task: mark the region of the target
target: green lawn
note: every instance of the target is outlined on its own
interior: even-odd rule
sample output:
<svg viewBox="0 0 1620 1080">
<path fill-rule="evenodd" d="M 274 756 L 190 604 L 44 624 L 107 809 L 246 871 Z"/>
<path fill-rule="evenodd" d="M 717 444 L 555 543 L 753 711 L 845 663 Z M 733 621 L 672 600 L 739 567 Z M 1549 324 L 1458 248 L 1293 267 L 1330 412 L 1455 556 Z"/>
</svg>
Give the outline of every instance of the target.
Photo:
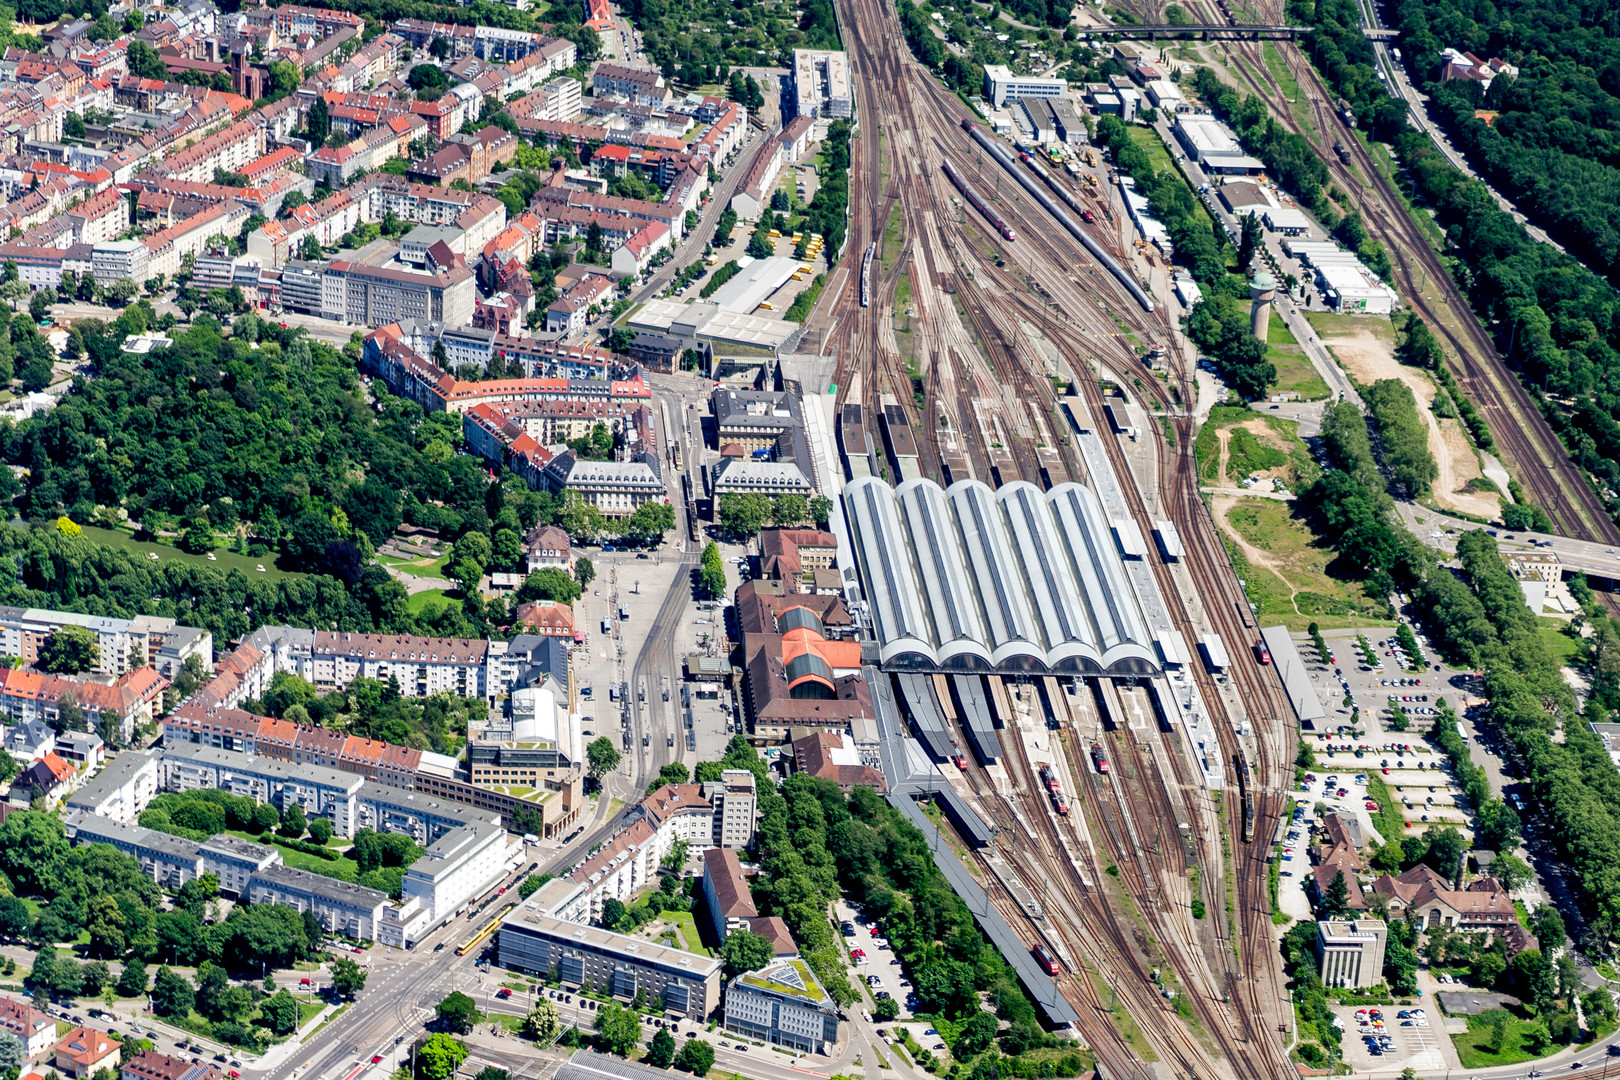
<svg viewBox="0 0 1620 1080">
<path fill-rule="evenodd" d="M 690 911 L 684 912 L 666 911 L 660 914 L 660 918 L 677 927 L 683 942 L 682 946 L 686 951 L 706 957 L 712 956 L 712 952 L 702 945 L 700 934 L 694 918 Z"/>
<path fill-rule="evenodd" d="M 287 866 L 342 880 L 356 881 L 360 873 L 357 862 L 349 857 L 343 856 L 335 860 L 329 860 L 277 843 L 272 843 L 281 854 L 284 862 Z M 237 830 L 226 830 L 231 834 L 257 843 L 261 842 L 259 835 Z M 345 872 L 349 875 L 345 880 L 342 876 Z"/>
<path fill-rule="evenodd" d="M 1175 165 L 1169 152 L 1155 129 L 1131 124 L 1128 129 L 1133 140 L 1147 155 L 1155 171 L 1166 171 L 1186 182 L 1186 178 Z M 1207 227 L 1213 228 L 1213 224 L 1202 201 L 1195 197 L 1193 201 L 1198 220 Z"/>
<path fill-rule="evenodd" d="M 307 1002 L 301 1001 L 299 1005 L 300 1015 L 298 1023 L 300 1028 L 320 1014 L 327 1005 L 323 1001 Z"/>
<path fill-rule="evenodd" d="M 1468 1018 L 1468 1032 L 1452 1035 L 1463 1069 L 1476 1069 L 1507 1065 L 1532 1060 L 1552 1050 L 1532 1051 L 1525 1046 L 1524 1032 L 1534 1022 L 1497 1008 Z M 1491 1051 L 1495 1036 L 1490 1024 L 1496 1016 L 1505 1016 L 1507 1019 L 1499 1053 Z"/>
<path fill-rule="evenodd" d="M 1572 638 L 1563 631 L 1568 624 L 1564 620 L 1542 616 L 1539 620 L 1539 633 L 1549 652 L 1560 664 L 1567 664 L 1583 654 L 1583 645 L 1579 639 Z"/>
<path fill-rule="evenodd" d="M 85 537 L 103 545 L 127 549 L 143 557 L 156 553 L 159 562 L 179 561 L 196 566 L 214 567 L 224 573 L 234 569 L 240 570 L 250 578 L 263 578 L 273 580 L 300 578 L 305 575 L 278 569 L 273 554 L 255 558 L 216 548 L 214 561 L 202 554 L 196 555 L 184 552 L 169 544 L 149 541 L 136 541 L 130 532 L 86 525 L 81 527 Z M 264 566 L 264 574 L 257 571 L 258 566 Z"/>
<path fill-rule="evenodd" d="M 1277 369 L 1277 379 L 1273 390 L 1277 393 L 1293 393 L 1305 400 L 1320 400 L 1329 397 L 1329 388 L 1314 367 L 1282 318 L 1273 314 L 1269 324 L 1267 357 Z"/>
<path fill-rule="evenodd" d="M 413 614 L 422 614 L 430 602 L 453 602 L 448 590 L 433 589 L 411 594 L 408 599 L 407 606 L 408 611 Z"/>
</svg>

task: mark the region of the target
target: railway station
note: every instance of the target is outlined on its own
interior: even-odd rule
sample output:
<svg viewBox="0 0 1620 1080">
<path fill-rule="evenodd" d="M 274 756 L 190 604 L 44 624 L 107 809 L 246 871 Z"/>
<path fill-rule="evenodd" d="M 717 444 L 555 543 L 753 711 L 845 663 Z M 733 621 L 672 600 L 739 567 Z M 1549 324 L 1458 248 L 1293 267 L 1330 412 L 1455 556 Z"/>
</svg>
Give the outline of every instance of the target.
<svg viewBox="0 0 1620 1080">
<path fill-rule="evenodd" d="M 850 483 L 844 495 L 847 517 L 883 667 L 889 671 L 1043 673 L 1112 676 L 1156 675 L 1161 666 L 1148 626 L 1099 499 L 1090 489 L 1068 482 L 1047 493 L 1024 481 L 993 489 L 978 480 L 962 480 L 945 489 L 928 479 L 909 480 L 897 488 L 868 476 Z"/>
</svg>

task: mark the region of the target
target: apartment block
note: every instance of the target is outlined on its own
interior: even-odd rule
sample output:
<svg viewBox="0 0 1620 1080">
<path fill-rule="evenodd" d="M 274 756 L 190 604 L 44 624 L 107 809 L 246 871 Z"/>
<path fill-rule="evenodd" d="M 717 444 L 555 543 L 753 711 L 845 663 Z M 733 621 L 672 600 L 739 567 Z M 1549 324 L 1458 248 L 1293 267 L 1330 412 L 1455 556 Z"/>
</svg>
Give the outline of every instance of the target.
<svg viewBox="0 0 1620 1080">
<path fill-rule="evenodd" d="M 1330 987 L 1366 988 L 1381 984 L 1384 980 L 1383 971 L 1387 934 L 1387 925 L 1378 919 L 1334 920 L 1318 921 L 1316 949 L 1318 964 L 1323 984 Z"/>
<path fill-rule="evenodd" d="M 67 811 L 78 811 L 125 823 L 133 822 L 159 791 L 158 755 L 152 752 L 127 751 L 118 755 L 65 801 Z"/>
<path fill-rule="evenodd" d="M 160 768 L 163 789 L 173 791 L 216 789 L 270 803 L 283 812 L 297 804 L 308 816 L 327 816 L 339 836 L 352 837 L 357 828 L 358 796 L 364 781 L 360 776 L 316 765 L 292 765 L 262 757 L 190 743 L 182 742 L 165 749 Z"/>
<path fill-rule="evenodd" d="M 626 1002 L 635 998 L 639 991 L 668 1011 L 696 1021 L 707 1018 L 719 1004 L 722 961 L 640 939 L 566 921 L 541 913 L 534 897 L 504 919 L 498 936 L 499 966 L 534 975 L 558 974 L 564 986 L 577 988 L 587 981 Z"/>
<path fill-rule="evenodd" d="M 378 927 L 383 919 L 389 897 L 381 891 L 281 865 L 272 865 L 254 874 L 248 881 L 246 896 L 252 904 L 277 903 L 292 907 L 301 912 L 313 913 L 328 932 L 359 940 L 376 940 Z"/>
</svg>

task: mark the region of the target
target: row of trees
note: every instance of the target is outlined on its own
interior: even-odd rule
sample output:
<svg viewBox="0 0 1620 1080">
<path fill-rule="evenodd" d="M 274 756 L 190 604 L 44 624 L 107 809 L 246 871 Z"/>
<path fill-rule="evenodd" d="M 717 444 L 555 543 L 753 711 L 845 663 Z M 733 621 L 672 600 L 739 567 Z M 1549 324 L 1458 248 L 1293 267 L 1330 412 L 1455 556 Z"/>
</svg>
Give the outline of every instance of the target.
<svg viewBox="0 0 1620 1080">
<path fill-rule="evenodd" d="M 1428 428 L 1419 412 L 1419 406 L 1410 387 L 1401 379 L 1380 379 L 1361 391 L 1368 408 L 1368 416 L 1376 427 L 1382 458 L 1394 485 L 1408 499 L 1417 499 L 1427 495 L 1438 474 L 1438 466 L 1428 447 Z"/>
<path fill-rule="evenodd" d="M 790 527 L 813 522 L 819 528 L 825 528 L 830 518 L 832 503 L 827 497 L 818 495 L 811 497 L 789 494 L 772 497 L 756 493 L 720 495 L 718 502 L 718 519 L 723 531 L 732 537 L 748 537 L 757 533 L 768 524 L 780 527 Z"/>
</svg>

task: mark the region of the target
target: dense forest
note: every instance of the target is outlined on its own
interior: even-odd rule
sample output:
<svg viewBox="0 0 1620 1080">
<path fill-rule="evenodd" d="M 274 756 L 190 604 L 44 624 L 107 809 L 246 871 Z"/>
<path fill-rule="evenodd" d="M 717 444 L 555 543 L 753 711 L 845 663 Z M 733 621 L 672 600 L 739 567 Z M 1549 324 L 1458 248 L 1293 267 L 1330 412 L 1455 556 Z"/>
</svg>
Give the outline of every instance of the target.
<svg viewBox="0 0 1620 1080">
<path fill-rule="evenodd" d="M 1456 171 L 1424 136 L 1405 125 L 1405 104 L 1389 95 L 1376 77 L 1371 47 L 1361 33 L 1354 0 L 1293 0 L 1289 13 L 1317 26 L 1307 47 L 1329 85 L 1350 103 L 1365 130 L 1390 141 L 1408 195 L 1433 210 L 1445 234 L 1444 262 L 1578 463 L 1595 477 L 1612 515 L 1620 512 L 1614 493 L 1620 490 L 1620 292 L 1580 262 L 1534 240 L 1497 204 L 1483 184 Z M 1426 8 L 1415 0 L 1399 6 L 1409 36 L 1454 39 L 1456 47 L 1520 58 L 1524 78 L 1538 79 L 1549 61 L 1520 55 L 1512 37 L 1493 37 L 1466 15 Z M 1556 52 L 1568 63 L 1594 64 L 1615 45 L 1594 43 L 1591 31 L 1579 31 L 1575 17 L 1528 5 L 1480 6 L 1480 17 L 1506 35 L 1505 13 L 1519 9 L 1532 20 L 1511 29 L 1533 44 L 1557 36 Z M 1591 119 L 1620 116 L 1607 89 L 1584 108 L 1559 110 L 1547 126 L 1562 131 Z M 1580 190 L 1569 183 L 1554 183 L 1554 171 L 1540 171 L 1536 183 L 1567 194 Z M 1599 82 L 1616 89 L 1615 63 L 1606 59 L 1598 64 Z M 1491 95 L 1510 96 L 1511 79 L 1493 81 Z M 1442 97 L 1469 92 L 1455 83 L 1436 88 Z M 1595 201 L 1604 215 L 1615 212 L 1611 194 Z M 1594 157 L 1606 154 L 1605 143 L 1591 147 Z M 1418 18 L 1433 19 L 1425 31 Z"/>
<path fill-rule="evenodd" d="M 143 354 L 121 352 L 123 336 L 146 328 L 150 309 L 135 304 L 108 325 L 89 318 L 76 322 L 70 348 L 88 356 L 94 376 L 78 379 L 57 408 L 19 423 L 0 421 L 0 459 L 18 469 L 0 469 L 0 497 L 12 501 L 27 521 L 0 530 L 0 602 L 119 616 L 164 615 L 207 628 L 221 641 L 233 641 L 266 622 L 359 631 L 484 637 L 507 624 L 506 602 L 480 600 L 468 590 L 486 570 L 521 570 L 523 535 L 538 523 L 558 523 L 575 535 L 598 535 L 606 526 L 599 512 L 579 500 L 530 491 L 510 472 L 492 481 L 478 460 L 465 452 L 459 419 L 392 396 L 380 382 L 360 384 L 356 343 L 339 350 L 244 314 L 228 330 L 210 314 L 167 331 L 175 345 Z M 433 529 L 453 545 L 445 574 L 461 585 L 465 599 L 409 611 L 405 590 L 371 559 L 375 550 L 403 522 Z M 136 538 L 168 538 L 194 554 L 228 546 L 293 573 L 269 579 L 171 559 L 153 563 L 129 548 L 94 542 L 78 525 L 133 529 Z M 0 310 L 0 360 L 39 347 L 33 323 Z M 615 528 L 643 541 L 671 527 L 669 507 L 658 504 Z M 578 589 L 566 581 L 541 585 L 516 597 L 572 600 Z"/>
<path fill-rule="evenodd" d="M 628 0 L 622 6 L 623 13 L 640 31 L 648 59 L 661 67 L 667 78 L 677 78 L 689 85 L 727 81 L 731 67 L 769 67 L 790 65 L 793 49 L 840 49 L 837 24 L 831 0 L 808 0 L 800 17 L 794 19 L 792 6 L 736 4 L 719 0 Z"/>
</svg>

